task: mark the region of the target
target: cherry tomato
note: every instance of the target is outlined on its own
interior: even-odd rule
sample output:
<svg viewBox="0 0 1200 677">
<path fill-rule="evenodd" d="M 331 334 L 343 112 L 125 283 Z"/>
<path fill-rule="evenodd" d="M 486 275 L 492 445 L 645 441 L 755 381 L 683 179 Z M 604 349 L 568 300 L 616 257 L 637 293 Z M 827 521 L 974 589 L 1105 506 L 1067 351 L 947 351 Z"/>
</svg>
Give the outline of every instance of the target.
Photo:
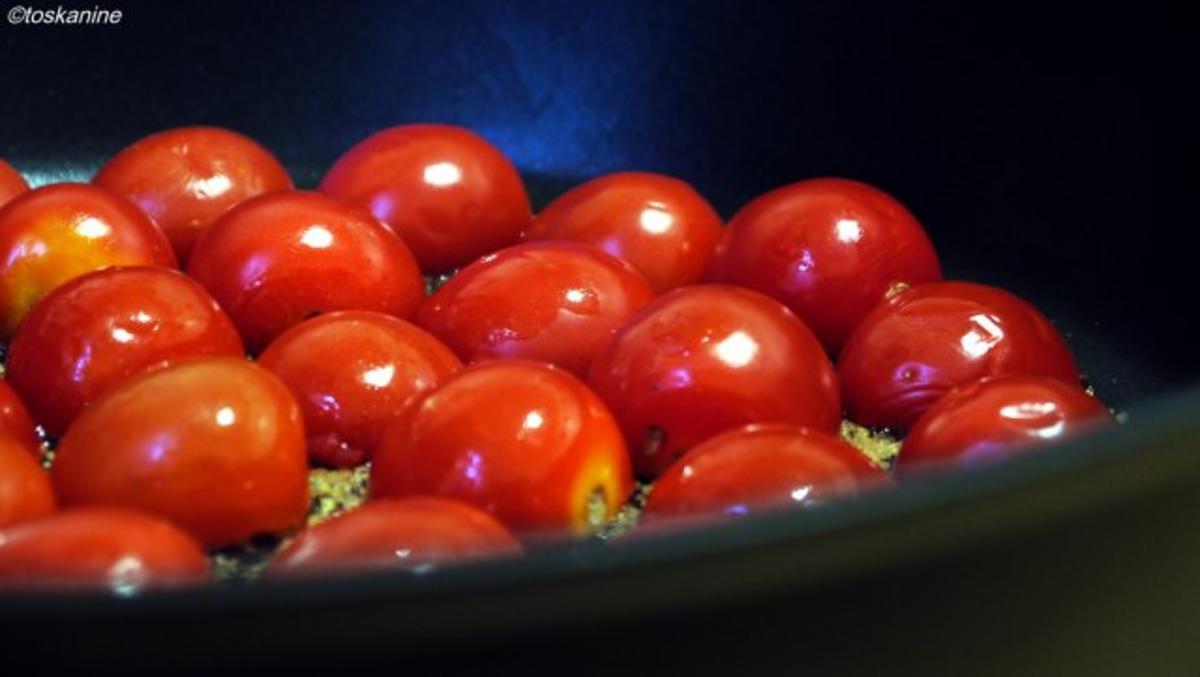
<svg viewBox="0 0 1200 677">
<path fill-rule="evenodd" d="M 332 166 L 320 184 L 320 191 L 362 205 L 395 230 L 414 252 L 423 272 L 439 273 L 465 264 L 485 254 L 514 243 L 531 221 L 530 202 L 516 169 L 500 151 L 480 137 L 462 128 L 440 125 L 406 125 L 383 130 L 356 144 Z"/>
<path fill-rule="evenodd" d="M 841 422 L 841 408 L 835 372 L 821 345 L 803 323 L 777 301 L 753 291 L 722 285 L 705 285 L 680 288 L 655 300 L 627 323 L 594 362 L 587 380 L 612 410 L 622 428 L 640 476 L 656 477 L 688 449 L 723 431 L 756 422 L 790 423 L 834 432 Z"/>
<path fill-rule="evenodd" d="M 391 316 L 367 311 L 342 311 L 319 316 L 289 329 L 269 345 L 257 361 L 287 384 L 299 402 L 304 418 L 310 458 L 326 466 L 349 467 L 363 463 L 373 454 L 387 424 L 400 415 L 417 396 L 437 386 L 462 367 L 457 357 L 444 345 L 422 329 Z"/>
<path fill-rule="evenodd" d="M 0 438 L 7 438 L 12 439 L 26 449 L 32 457 L 40 457 L 40 442 L 31 417 L 26 407 L 16 392 L 6 380 L 0 379 Z"/>
<path fill-rule="evenodd" d="M 869 487 L 889 483 L 889 475 L 852 446 L 833 434 L 790 425 L 769 424 L 747 426 L 723 433 L 695 447 L 663 474 L 655 484 L 642 516 L 649 523 L 665 518 L 739 516 L 789 505 L 814 505 L 857 494 Z"/>
<path fill-rule="evenodd" d="M 281 575 L 314 574 L 328 571 L 376 568 L 402 569 L 422 573 L 441 566 L 474 559 L 518 556 L 523 552 L 520 544 L 504 526 L 488 513 L 463 502 L 433 497 L 377 500 L 309 528 L 274 557 L 267 570 L 268 576 Z"/>
<path fill-rule="evenodd" d="M 271 153 L 250 138 L 229 130 L 211 127 L 185 127 L 155 133 L 140 140 L 118 153 L 95 176 L 93 183 L 124 195 L 134 202 L 161 227 L 170 240 L 180 261 L 186 263 L 198 234 L 230 207 L 259 194 L 292 189 L 293 184 L 285 169 Z"/>
<path fill-rule="evenodd" d="M 8 202 L 17 196 L 29 190 L 29 186 L 20 173 L 13 168 L 2 159 L 0 159 L 0 207 L 2 207 Z"/>
<path fill-rule="evenodd" d="M 504 360 L 481 363 L 458 373 L 396 421 L 386 432 L 372 464 L 371 489 L 375 498 L 433 494 L 464 500 L 488 511 L 512 529 L 526 533 L 570 530 L 581 536 L 614 515 L 631 494 L 633 487 L 628 455 L 614 420 L 597 397 L 581 382 L 564 370 L 543 363 Z"/>
<path fill-rule="evenodd" d="M 245 356 L 241 340 L 227 316 L 199 284 L 171 268 L 117 267 L 90 272 L 67 283 L 50 293 L 25 317 L 10 345 L 8 356 L 8 378 L 49 434 L 58 437 L 83 407 L 101 393 L 134 374 L 163 367 L 183 359 L 205 355 Z"/>
<path fill-rule="evenodd" d="M 425 286 L 411 254 L 397 235 L 365 211 L 315 192 L 284 192 L 252 198 L 222 215 L 197 241 L 186 271 L 209 290 L 233 320 L 250 349 L 256 352 L 289 327 L 314 314 L 334 310 L 375 310 L 402 317 L 411 316 L 425 296 Z"/>
<path fill-rule="evenodd" d="M 626 319 L 651 300 L 654 294 L 643 278 L 627 264 L 592 246 L 563 242 L 542 242 L 515 246 L 487 256 L 465 267 L 425 302 L 415 320 L 453 349 L 464 361 L 473 362 L 490 358 L 520 358 L 545 361 L 561 366 L 582 377 L 597 354 Z"/>
<path fill-rule="evenodd" d="M 838 367 L 850 419 L 864 425 L 906 430 L 920 415 L 954 387 L 987 376 L 1010 374 L 1054 377 L 1070 384 L 1079 384 L 1079 375 L 1067 344 L 1044 316 L 1026 302 L 1002 289 L 964 282 L 922 284 L 897 294 L 869 314 L 851 336 L 839 358 Z"/>
<path fill-rule="evenodd" d="M 629 263 L 645 277 L 657 293 L 698 282 L 721 237 L 723 223 L 713 207 L 687 183 L 669 176 L 642 172 L 623 172 L 600 177 L 573 188 L 549 204 L 536 218 L 525 238 L 531 240 L 568 240 L 590 243 Z"/>
<path fill-rule="evenodd" d="M 1001 376 L 978 380 L 953 390 L 918 418 L 905 438 L 896 465 L 899 472 L 921 467 L 951 463 L 967 466 L 1035 451 L 1083 431 L 1114 423 L 1108 410 L 1080 387 L 1050 378 L 1022 376 Z"/>
<path fill-rule="evenodd" d="M 106 506 L 63 511 L 0 531 L 0 588 L 48 586 L 103 588 L 125 597 L 146 589 L 206 582 L 209 574 L 208 562 L 196 542 L 168 521 L 136 511 Z"/>
<path fill-rule="evenodd" d="M 176 261 L 169 242 L 156 225 L 130 202 L 107 190 L 83 184 L 56 184 L 30 191 L 10 202 L 0 213 L 0 330 L 6 339 L 12 336 L 18 324 L 37 301 L 62 284 L 87 272 L 112 265 L 157 265 L 175 267 Z"/>
<path fill-rule="evenodd" d="M 831 354 L 836 354 L 862 318 L 893 289 L 942 279 L 937 254 L 918 220 L 900 203 L 884 192 L 867 184 L 842 179 L 824 178 L 797 182 L 762 195 L 743 207 L 734 217 L 710 265 L 707 279 L 754 288 L 783 302 L 809 325 Z"/>
<path fill-rule="evenodd" d="M 42 469 L 38 459 L 29 453 L 28 449 L 12 438 L 0 437 L 0 528 L 47 514 L 55 509 L 54 495 L 49 478 Z"/>
<path fill-rule="evenodd" d="M 257 534 L 285 532 L 304 523 L 308 508 L 308 482 L 303 426 L 299 409 L 285 385 L 267 371 L 248 362 L 229 358 L 199 358 L 129 379 L 91 403 L 69 427 L 58 448 L 50 477 L 62 505 L 111 504 L 143 509 L 170 518 L 207 546 L 220 546 L 244 541 Z"/>
</svg>

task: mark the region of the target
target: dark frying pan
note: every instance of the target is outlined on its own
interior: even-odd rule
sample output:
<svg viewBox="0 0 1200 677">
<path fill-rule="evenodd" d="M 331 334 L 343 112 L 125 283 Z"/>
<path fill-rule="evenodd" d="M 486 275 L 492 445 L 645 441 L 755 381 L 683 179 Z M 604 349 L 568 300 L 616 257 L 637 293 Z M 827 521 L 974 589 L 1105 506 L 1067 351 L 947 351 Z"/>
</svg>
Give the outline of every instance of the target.
<svg viewBox="0 0 1200 677">
<path fill-rule="evenodd" d="M 1159 217 L 1152 73 L 1161 73 L 1157 19 L 1143 13 L 967 7 L 956 12 L 820 3 L 775 7 L 730 2 L 609 2 L 597 3 L 204 4 L 190 7 L 125 3 L 119 26 L 0 26 L 0 153 L 37 182 L 86 177 L 118 148 L 155 129 L 191 123 L 223 124 L 248 133 L 278 152 L 302 184 L 311 186 L 340 151 L 375 129 L 404 121 L 441 121 L 471 126 L 501 146 L 522 169 L 539 205 L 582 177 L 624 168 L 672 173 L 691 181 L 727 215 L 756 193 L 800 177 L 834 174 L 860 178 L 888 189 L 915 210 L 939 246 L 949 275 L 1005 286 L 1039 304 L 1067 335 L 1100 397 L 1130 416 L 1118 431 L 977 473 L 916 483 L 862 501 L 616 547 L 590 546 L 415 578 L 390 576 L 150 594 L 137 599 L 0 596 L 0 640 L 6 655 L 37 654 L 43 662 L 178 671 L 287 665 L 345 671 L 355 667 L 569 674 L 654 671 L 700 674 L 892 673 L 941 674 L 1194 674 L 1200 665 L 1200 540 L 1193 533 L 1200 511 L 1200 371 L 1186 317 L 1193 274 L 1177 237 L 1189 224 Z"/>
</svg>

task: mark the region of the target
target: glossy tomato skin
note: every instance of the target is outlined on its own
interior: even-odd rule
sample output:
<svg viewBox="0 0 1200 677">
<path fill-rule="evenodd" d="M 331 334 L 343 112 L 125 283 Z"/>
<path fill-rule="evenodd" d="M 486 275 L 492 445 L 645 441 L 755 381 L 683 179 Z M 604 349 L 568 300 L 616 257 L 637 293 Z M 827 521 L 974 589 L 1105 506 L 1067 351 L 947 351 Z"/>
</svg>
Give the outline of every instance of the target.
<svg viewBox="0 0 1200 677">
<path fill-rule="evenodd" d="M 855 495 L 870 488 L 891 483 L 888 474 L 851 445 L 833 434 L 801 427 L 776 424 L 755 424 L 722 433 L 695 447 L 662 475 L 654 485 L 642 517 L 648 523 L 670 518 L 695 517 L 736 517 L 792 505 L 808 506 Z"/>
<path fill-rule="evenodd" d="M 839 358 L 838 366 L 849 417 L 860 424 L 906 430 L 922 413 L 953 388 L 983 377 L 1011 374 L 1052 377 L 1077 386 L 1080 378 L 1068 345 L 1045 317 L 1024 300 L 998 288 L 963 282 L 945 282 L 920 285 L 897 294 L 869 314 L 851 336 Z"/>
<path fill-rule="evenodd" d="M 653 298 L 653 292 L 644 279 L 627 264 L 590 245 L 562 242 L 535 242 L 511 247 L 484 257 L 461 270 L 424 303 L 415 321 L 450 346 L 467 363 L 492 358 L 514 358 L 546 361 L 562 367 L 583 378 L 594 357 L 606 345 L 621 324 Z"/>
<path fill-rule="evenodd" d="M 35 303 L 62 284 L 92 270 L 114 265 L 152 265 L 176 267 L 176 260 L 169 242 L 158 227 L 135 206 L 122 197 L 104 189 L 82 184 L 55 184 L 27 192 L 10 202 L 0 213 L 0 331 L 6 340 Z"/>
<path fill-rule="evenodd" d="M 568 240 L 592 244 L 629 263 L 643 275 L 657 293 L 698 282 L 722 235 L 722 221 L 712 206 L 686 182 L 666 175 L 643 172 L 622 172 L 602 176 L 571 189 L 552 202 L 537 215 L 525 240 Z"/>
<path fill-rule="evenodd" d="M 60 443 L 50 477 L 62 505 L 108 504 L 140 509 L 171 519 L 209 548 L 242 542 L 257 534 L 285 532 L 303 524 L 308 510 L 308 480 L 303 427 L 299 409 L 285 385 L 264 369 L 243 360 L 227 358 L 198 358 L 127 380 L 89 405 L 73 422 Z"/>
<path fill-rule="evenodd" d="M 954 389 L 920 417 L 906 436 L 896 463 L 897 472 L 910 472 L 914 469 L 951 466 L 970 466 L 1036 451 L 1084 431 L 1113 424 L 1113 419 L 1105 406 L 1078 386 L 1050 378 L 1022 376 L 1000 376 L 979 380 Z"/>
<path fill-rule="evenodd" d="M 593 364 L 587 381 L 610 407 L 622 428 L 639 475 L 649 478 L 658 476 L 687 450 L 723 431 L 758 422 L 776 422 L 808 426 L 831 433 L 838 428 L 841 418 L 840 396 L 833 367 L 819 342 L 798 318 L 777 301 L 753 291 L 722 285 L 702 285 L 680 288 L 657 299 L 628 322 Z"/>
<path fill-rule="evenodd" d="M 12 439 L 26 449 L 32 457 L 40 457 L 40 444 L 33 420 L 27 408 L 16 392 L 5 379 L 0 379 L 0 438 L 7 438 Z"/>
<path fill-rule="evenodd" d="M 489 513 L 463 502 L 433 497 L 411 497 L 400 499 L 386 499 L 371 501 L 351 511 L 310 527 L 273 558 L 266 572 L 268 576 L 287 576 L 367 569 L 399 569 L 423 573 L 435 568 L 477 559 L 520 556 L 522 547 L 513 535 Z"/>
<path fill-rule="evenodd" d="M 0 528 L 45 515 L 54 511 L 56 503 L 50 481 L 37 458 L 30 454 L 28 449 L 12 438 L 0 437 Z"/>
<path fill-rule="evenodd" d="M 176 270 L 150 267 L 114 267 L 88 273 L 67 283 L 50 293 L 26 316 L 10 344 L 7 367 L 11 385 L 18 390 L 48 434 L 58 436 L 90 400 L 134 374 L 164 367 L 187 358 L 209 355 L 245 356 L 241 340 L 230 320 L 206 291 L 197 283 Z"/>
<path fill-rule="evenodd" d="M 261 196 L 247 201 L 225 213 L 198 239 L 186 271 L 211 293 L 231 317 L 252 352 L 257 353 L 284 330 L 317 313 L 339 310 L 373 310 L 401 317 L 411 316 L 425 296 L 425 284 L 406 245 L 390 230 L 364 210 L 313 192 L 284 192 Z"/>
<path fill-rule="evenodd" d="M 797 182 L 772 191 L 751 201 L 735 215 L 711 262 L 707 279 L 754 288 L 783 302 L 809 325 L 831 354 L 836 354 L 862 318 L 894 289 L 942 279 L 940 264 L 933 246 L 920 223 L 900 202 L 873 186 L 845 179 L 823 178 Z"/>
<path fill-rule="evenodd" d="M 531 224 L 531 209 L 527 194 L 515 167 L 499 150 L 480 137 L 464 129 L 452 126 L 420 124 L 394 127 L 376 133 L 351 148 L 328 170 L 319 187 L 322 192 L 363 206 L 394 229 L 411 248 L 425 273 L 442 273 L 516 242 L 521 232 Z"/>
<path fill-rule="evenodd" d="M 536 536 L 567 531 L 583 536 L 595 526 L 589 519 L 589 504 L 593 494 L 604 498 L 604 517 L 612 517 L 634 489 L 629 458 L 617 426 L 600 400 L 580 381 L 560 368 L 542 363 L 509 360 L 484 362 L 464 370 L 427 396 L 388 429 L 371 465 L 372 497 L 399 497 L 425 494 L 465 500 L 489 512 L 514 531 Z"/>
<path fill-rule="evenodd" d="M 8 202 L 19 195 L 29 190 L 29 187 L 23 176 L 2 159 L 0 159 L 0 207 L 2 207 Z"/>
<path fill-rule="evenodd" d="M 374 452 L 387 425 L 398 416 L 420 395 L 440 385 L 461 368 L 461 362 L 443 343 L 415 325 L 381 313 L 365 311 L 342 311 L 319 316 L 292 327 L 272 342 L 257 362 L 280 378 L 292 390 L 303 412 L 310 459 L 320 464 L 335 467 L 351 467 L 367 461 Z"/>
<path fill-rule="evenodd" d="M 160 226 L 171 242 L 180 261 L 185 263 L 200 232 L 228 209 L 252 197 L 266 193 L 293 189 L 289 174 L 272 154 L 250 138 L 223 128 L 197 126 L 172 129 L 152 134 L 125 148 L 99 170 L 92 183 L 125 196 L 135 203 Z"/>
<path fill-rule="evenodd" d="M 0 531 L 0 587 L 54 587 L 106 589 L 126 597 L 147 588 L 158 588 L 206 582 L 209 574 L 208 563 L 197 542 L 166 520 L 141 512 L 113 507 L 92 507 L 66 510 Z"/>
</svg>

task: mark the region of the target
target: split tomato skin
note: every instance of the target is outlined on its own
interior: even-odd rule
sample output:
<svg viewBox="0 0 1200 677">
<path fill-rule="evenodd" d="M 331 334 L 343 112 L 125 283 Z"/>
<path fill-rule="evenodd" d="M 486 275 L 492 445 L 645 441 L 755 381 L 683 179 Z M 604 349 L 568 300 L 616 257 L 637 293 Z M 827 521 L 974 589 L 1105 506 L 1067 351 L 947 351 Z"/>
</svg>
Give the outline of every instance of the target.
<svg viewBox="0 0 1200 677">
<path fill-rule="evenodd" d="M 924 468 L 967 467 L 1037 451 L 1085 431 L 1112 425 L 1114 421 L 1106 407 L 1080 387 L 1053 378 L 1021 376 L 1000 376 L 979 380 L 952 390 L 919 418 L 905 438 L 896 463 L 896 470 L 902 473 Z"/>
<path fill-rule="evenodd" d="M 294 184 L 285 169 L 272 154 L 252 139 L 227 129 L 198 126 L 164 130 L 145 137 L 122 150 L 100 169 L 93 180 L 94 184 L 123 195 L 136 204 L 160 226 L 171 242 L 180 261 L 186 262 L 199 234 L 226 210 L 252 197 L 270 192 L 291 190 Z"/>
<path fill-rule="evenodd" d="M 0 159 L 0 208 L 17 196 L 29 190 L 28 184 L 25 180 L 22 175 L 2 159 Z"/>
<path fill-rule="evenodd" d="M 837 430 L 841 420 L 840 392 L 833 367 L 821 344 L 806 326 L 782 304 L 758 292 L 725 285 L 703 285 L 681 288 L 661 296 L 632 318 L 594 362 L 587 381 L 613 412 L 622 429 L 640 477 L 656 478 L 686 451 L 721 432 L 752 423 L 778 422 L 806 426 L 830 433 Z"/>
<path fill-rule="evenodd" d="M 461 368 L 461 363 L 450 349 L 421 328 L 394 317 L 370 311 L 343 311 L 322 315 L 296 325 L 275 339 L 259 357 L 258 364 L 278 376 L 296 396 L 304 417 L 310 459 L 320 464 L 340 468 L 356 466 L 368 460 L 376 449 L 387 425 L 405 411 L 419 396 L 442 384 Z"/>
<path fill-rule="evenodd" d="M 433 497 L 411 497 L 402 499 L 386 499 L 371 501 L 349 512 L 334 517 L 308 528 L 274 557 L 266 571 L 266 576 L 277 577 L 377 569 L 407 570 L 417 573 L 474 560 L 520 556 L 523 550 L 516 538 L 499 522 L 487 512 L 463 502 Z"/>
<path fill-rule="evenodd" d="M 564 242 L 539 242 L 514 246 L 483 257 L 461 270 L 424 303 L 415 321 L 450 346 L 466 363 L 495 358 L 525 359 L 551 362 L 583 378 L 596 354 L 603 349 L 621 324 L 653 298 L 653 291 L 642 277 L 627 264 L 590 245 Z"/>
<path fill-rule="evenodd" d="M 266 370 L 244 360 L 214 357 L 194 359 L 129 379 L 88 405 L 69 427 L 58 448 L 50 476 L 62 505 L 116 505 L 144 510 L 172 520 L 209 548 L 241 543 L 256 535 L 284 533 L 303 524 L 308 512 L 308 470 L 303 426 L 299 408 L 284 384 Z"/>
<path fill-rule="evenodd" d="M 278 192 L 253 198 L 228 211 L 199 236 L 186 271 L 211 293 L 233 320 L 251 352 L 257 353 L 286 329 L 315 314 L 339 310 L 371 310 L 401 317 L 411 316 L 425 296 L 425 286 L 411 253 L 398 236 L 366 211 L 316 192 Z"/>
<path fill-rule="evenodd" d="M 525 236 L 526 240 L 565 240 L 592 244 L 629 263 L 644 276 L 657 294 L 699 281 L 722 235 L 723 222 L 711 204 L 686 182 L 666 175 L 643 172 L 621 172 L 603 176 L 574 187 L 556 199 L 537 215 Z"/>
<path fill-rule="evenodd" d="M 36 457 L 30 454 L 28 449 L 12 438 L 0 437 L 0 529 L 48 514 L 55 510 L 56 504 L 50 480 Z"/>
<path fill-rule="evenodd" d="M 849 418 L 863 425 L 904 430 L 951 389 L 986 376 L 1013 375 L 1045 376 L 1078 386 L 1080 378 L 1068 345 L 1050 322 L 1029 303 L 1001 289 L 967 282 L 943 282 L 918 285 L 894 296 L 870 312 L 850 338 L 839 357 L 838 366 Z"/>
<path fill-rule="evenodd" d="M 40 444 L 33 420 L 26 406 L 19 396 L 6 379 L 0 379 L 0 439 L 7 438 L 11 439 L 27 450 L 32 457 L 40 457 Z"/>
<path fill-rule="evenodd" d="M 535 539 L 563 533 L 588 534 L 597 526 L 595 518 L 611 518 L 632 494 L 633 486 L 629 457 L 616 424 L 602 402 L 584 384 L 564 370 L 548 364 L 516 360 L 496 360 L 472 366 L 454 376 L 390 426 L 373 460 L 371 475 L 372 498 L 435 495 L 462 500 L 488 511 L 512 530 Z M 602 511 L 592 503 L 602 497 Z"/>
<path fill-rule="evenodd" d="M 66 510 L 0 531 L 0 588 L 30 588 L 103 589 L 126 597 L 143 590 L 204 583 L 210 574 L 208 562 L 198 544 L 182 530 L 162 518 L 129 509 L 107 507 L 92 507 Z"/>
<path fill-rule="evenodd" d="M 202 286 L 176 270 L 150 267 L 116 267 L 90 272 L 67 283 L 47 295 L 25 318 L 10 344 L 7 364 L 8 378 L 50 436 L 60 436 L 82 408 L 99 395 L 134 374 L 164 367 L 188 358 L 213 355 L 244 357 L 242 342 L 231 321 Z"/>
<path fill-rule="evenodd" d="M 852 446 L 833 434 L 801 427 L 776 424 L 754 424 L 720 434 L 693 448 L 657 480 L 642 515 L 647 523 L 680 518 L 718 518 L 735 517 L 792 506 L 809 506 L 853 496 L 871 488 L 891 484 L 888 474 Z"/>
<path fill-rule="evenodd" d="M 92 270 L 119 265 L 150 265 L 176 267 L 176 259 L 169 242 L 160 229 L 134 205 L 121 196 L 101 188 L 82 184 L 55 184 L 29 191 L 10 202 L 0 213 L 0 332 L 5 340 L 10 338 L 23 318 L 41 298 L 66 282 Z"/>
<path fill-rule="evenodd" d="M 515 243 L 532 220 L 530 202 L 519 174 L 507 157 L 484 139 L 463 128 L 444 125 L 418 124 L 388 128 L 362 140 L 338 159 L 321 181 L 319 191 L 364 207 L 393 228 L 411 248 L 424 272 L 434 274 L 449 271 L 488 253 Z"/>
<path fill-rule="evenodd" d="M 883 301 L 890 290 L 942 279 L 939 259 L 923 227 L 903 205 L 888 194 L 868 184 L 837 178 L 821 178 L 797 182 L 774 190 L 751 201 L 734 216 L 710 264 L 707 280 L 754 288 L 781 301 L 806 322 L 831 354 L 837 354 L 854 328 L 870 310 Z"/>
</svg>

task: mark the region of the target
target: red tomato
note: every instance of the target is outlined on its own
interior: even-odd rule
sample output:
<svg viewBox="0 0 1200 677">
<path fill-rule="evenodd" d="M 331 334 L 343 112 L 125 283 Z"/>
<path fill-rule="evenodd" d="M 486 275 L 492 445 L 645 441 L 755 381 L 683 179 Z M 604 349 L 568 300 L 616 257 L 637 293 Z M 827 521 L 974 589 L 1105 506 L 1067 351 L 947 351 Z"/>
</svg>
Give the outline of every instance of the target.
<svg viewBox="0 0 1200 677">
<path fill-rule="evenodd" d="M 0 531 L 0 588 L 56 585 L 67 587 L 104 588 L 124 596 L 135 594 L 143 589 L 202 583 L 208 579 L 209 565 L 202 551 L 190 537 L 169 522 L 137 511 L 105 507 L 97 507 L 64 511 Z"/>
<path fill-rule="evenodd" d="M 271 153 L 250 138 L 229 130 L 211 127 L 183 127 L 159 132 L 143 138 L 115 155 L 95 176 L 93 183 L 128 197 L 156 222 L 169 238 L 180 261 L 186 262 L 199 233 L 230 207 L 260 194 L 293 189 L 293 184 L 285 169 Z"/>
<path fill-rule="evenodd" d="M 739 516 L 789 505 L 813 505 L 855 495 L 869 487 L 890 482 L 888 474 L 856 449 L 835 435 L 796 426 L 770 424 L 747 426 L 723 433 L 695 447 L 663 474 L 654 485 L 642 516 L 649 523 L 665 518 L 692 516 L 697 517 Z"/>
<path fill-rule="evenodd" d="M 299 408 L 285 386 L 269 372 L 246 361 L 227 358 L 199 358 L 129 379 L 90 404 L 73 422 L 60 443 L 50 476 L 62 505 L 107 504 L 138 508 L 170 518 L 207 546 L 220 546 L 244 541 L 257 534 L 283 532 L 303 524 L 308 511 L 308 481 L 303 427 Z"/>
<path fill-rule="evenodd" d="M 686 182 L 664 175 L 640 172 L 610 174 L 587 182 L 570 190 L 549 204 L 536 218 L 525 239 L 534 240 L 569 240 L 593 244 L 628 262 L 644 276 L 655 291 L 660 293 L 680 286 L 697 283 L 721 237 L 723 223 L 713 207 Z"/>
<path fill-rule="evenodd" d="M 309 528 L 274 557 L 267 570 L 268 576 L 281 575 L 314 574 L 328 571 L 376 568 L 401 569 L 422 573 L 440 566 L 474 559 L 519 556 L 522 552 L 521 546 L 506 528 L 488 513 L 463 502 L 433 497 L 411 497 L 403 499 L 377 500 Z"/>
<path fill-rule="evenodd" d="M 779 188 L 751 201 L 735 215 L 710 265 L 708 279 L 753 288 L 782 301 L 809 325 L 831 354 L 836 354 L 862 318 L 894 288 L 942 279 L 937 254 L 919 222 L 904 206 L 889 195 L 867 184 L 841 179 L 825 178 L 803 181 Z"/>
<path fill-rule="evenodd" d="M 462 367 L 457 357 L 445 346 L 422 329 L 391 316 L 367 311 L 342 311 L 319 316 L 289 329 L 269 345 L 257 362 L 275 374 L 293 391 L 303 411 L 310 458 L 326 466 L 349 467 L 363 463 L 373 454 L 387 424 L 400 415 L 417 396 L 439 385 Z"/>
<path fill-rule="evenodd" d="M 921 285 L 899 293 L 871 312 L 854 332 L 840 355 L 838 367 L 850 419 L 863 425 L 905 429 L 952 388 L 986 376 L 1010 374 L 1053 377 L 1077 385 L 1080 378 L 1067 344 L 1050 323 L 1033 306 L 1001 289 L 964 282 L 946 282 Z"/>
<path fill-rule="evenodd" d="M 201 285 L 172 269 L 143 267 L 119 267 L 90 272 L 67 283 L 50 293 L 27 315 L 10 344 L 7 367 L 10 383 L 20 393 L 50 436 L 59 436 L 84 405 L 106 390 L 134 374 L 167 366 L 180 360 L 201 355 L 245 356 L 241 340 L 229 319 Z"/>
<path fill-rule="evenodd" d="M 520 358 L 551 362 L 583 377 L 595 356 L 608 342 L 619 326 L 654 296 L 646 281 L 625 263 L 593 247 L 581 244 L 544 242 L 519 245 L 488 255 L 464 268 L 424 303 L 415 321 L 450 346 L 464 361 L 473 362 L 490 358 Z"/>
<path fill-rule="evenodd" d="M 1022 376 L 1001 376 L 982 379 L 952 390 L 918 419 L 904 440 L 896 467 L 901 471 L 950 462 L 965 466 L 1004 458 L 1037 450 L 1089 429 L 1114 423 L 1108 410 L 1080 387 L 1050 378 Z"/>
<path fill-rule="evenodd" d="M 258 352 L 283 331 L 313 314 L 336 310 L 375 310 L 406 318 L 415 311 L 425 295 L 425 284 L 406 245 L 391 231 L 365 211 L 314 192 L 284 192 L 256 197 L 226 212 L 198 239 L 186 271 L 208 289 L 230 316 L 253 352 Z"/>
<path fill-rule="evenodd" d="M 485 254 L 514 243 L 531 221 L 530 202 L 516 169 L 500 151 L 480 137 L 462 128 L 440 125 L 406 125 L 383 130 L 356 144 L 332 166 L 320 184 L 320 191 L 362 205 L 395 230 L 411 248 L 425 273 L 440 273 L 465 264 Z"/>
<path fill-rule="evenodd" d="M 640 475 L 656 477 L 688 449 L 723 431 L 757 422 L 776 422 L 807 426 L 834 432 L 841 422 L 841 409 L 836 376 L 823 348 L 803 323 L 777 301 L 753 291 L 722 285 L 708 285 L 680 288 L 657 299 L 628 322 L 593 363 L 588 381 L 613 411 L 622 429 Z"/>
<path fill-rule="evenodd" d="M 55 509 L 54 495 L 48 475 L 43 471 L 37 458 L 31 454 L 27 448 L 12 438 L 0 437 L 0 528 L 50 513 Z"/>
<path fill-rule="evenodd" d="M 15 391 L 6 380 L 0 379 L 0 438 L 9 438 L 14 440 L 27 450 L 31 456 L 40 457 L 40 442 L 31 417 L 27 409 Z"/>
<path fill-rule="evenodd" d="M 9 203 L 0 213 L 0 328 L 4 338 L 10 338 L 18 324 L 37 301 L 62 284 L 87 272 L 112 265 L 157 265 L 175 267 L 176 261 L 169 242 L 156 225 L 130 202 L 104 189 L 81 184 L 56 184 L 30 191 Z"/>
<path fill-rule="evenodd" d="M 512 529 L 524 532 L 573 531 L 580 535 L 590 532 L 600 515 L 593 512 L 593 500 L 603 498 L 603 518 L 612 517 L 631 494 L 633 487 L 628 455 L 614 420 L 597 397 L 568 372 L 546 364 L 522 361 L 491 361 L 463 370 L 430 394 L 388 428 L 373 461 L 371 479 L 372 496 L 383 497 L 434 494 L 463 500 L 487 510 Z"/>
<path fill-rule="evenodd" d="M 8 202 L 17 196 L 29 190 L 29 187 L 22 175 L 9 165 L 4 160 L 0 159 L 0 207 L 2 207 Z"/>
</svg>

